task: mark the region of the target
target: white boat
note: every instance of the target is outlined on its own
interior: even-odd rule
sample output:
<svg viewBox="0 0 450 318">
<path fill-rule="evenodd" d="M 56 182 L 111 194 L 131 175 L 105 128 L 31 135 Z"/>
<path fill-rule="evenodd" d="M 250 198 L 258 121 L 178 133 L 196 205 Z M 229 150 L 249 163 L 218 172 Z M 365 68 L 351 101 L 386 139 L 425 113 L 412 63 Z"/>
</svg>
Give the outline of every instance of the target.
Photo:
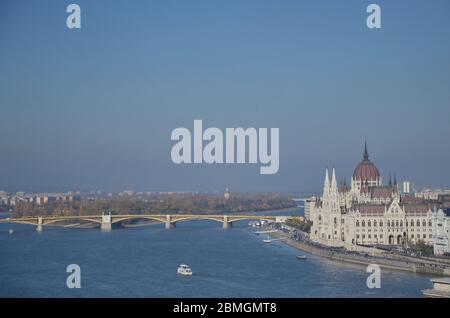
<svg viewBox="0 0 450 318">
<path fill-rule="evenodd" d="M 271 240 L 269 234 L 267 234 L 267 239 L 264 239 L 263 242 L 266 243 L 270 243 L 274 240 L 272 238 Z"/>
<path fill-rule="evenodd" d="M 422 291 L 425 296 L 431 298 L 450 298 L 450 277 L 446 277 L 444 278 L 430 279 L 433 284 L 433 289 L 424 290 Z"/>
<path fill-rule="evenodd" d="M 260 225 L 262 224 L 258 221 L 251 221 L 247 224 L 251 227 L 255 227 L 254 228 L 262 226 Z"/>
<path fill-rule="evenodd" d="M 181 266 L 180 264 L 177 270 L 177 273 L 183 275 L 190 276 L 192 275 L 192 271 L 190 267 L 189 266 L 185 264 L 181 264 Z"/>
<path fill-rule="evenodd" d="M 274 233 L 278 231 L 275 230 L 269 230 L 265 231 L 255 231 L 254 234 L 257 235 L 263 234 Z"/>
<path fill-rule="evenodd" d="M 270 243 L 276 241 L 281 241 L 285 239 L 286 238 L 275 238 L 273 239 L 266 239 L 262 241 L 265 243 Z"/>
<path fill-rule="evenodd" d="M 304 255 L 297 255 L 296 257 L 298 258 L 296 259 L 305 260 L 308 258 Z"/>
</svg>

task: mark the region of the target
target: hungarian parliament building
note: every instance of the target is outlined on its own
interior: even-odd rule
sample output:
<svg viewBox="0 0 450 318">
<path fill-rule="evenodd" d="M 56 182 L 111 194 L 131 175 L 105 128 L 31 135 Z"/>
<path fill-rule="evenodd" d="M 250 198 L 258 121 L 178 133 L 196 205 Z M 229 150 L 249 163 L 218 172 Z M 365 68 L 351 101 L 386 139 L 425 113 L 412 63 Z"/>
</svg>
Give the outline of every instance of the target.
<svg viewBox="0 0 450 318">
<path fill-rule="evenodd" d="M 305 203 L 305 216 L 313 222 L 310 235 L 311 240 L 324 245 L 351 249 L 356 245 L 397 245 L 412 244 L 422 241 L 429 245 L 433 244 L 433 216 L 442 204 L 437 200 L 432 200 L 399 191 L 396 178 L 392 181 L 390 177 L 388 185 L 383 185 L 382 178 L 376 166 L 369 159 L 369 154 L 365 143 L 363 158 L 354 170 L 350 185 L 343 183 L 338 185 L 334 168 L 332 169 L 330 178 L 328 169 L 326 170 L 322 196 L 309 199 Z"/>
</svg>

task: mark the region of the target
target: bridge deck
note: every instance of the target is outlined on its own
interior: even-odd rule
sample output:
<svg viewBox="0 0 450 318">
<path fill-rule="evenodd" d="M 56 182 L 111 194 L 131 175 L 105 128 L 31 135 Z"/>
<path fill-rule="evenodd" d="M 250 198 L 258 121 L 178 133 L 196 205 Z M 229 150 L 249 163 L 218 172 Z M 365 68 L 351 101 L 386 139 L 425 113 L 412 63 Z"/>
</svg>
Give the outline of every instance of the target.
<svg viewBox="0 0 450 318">
<path fill-rule="evenodd" d="M 221 214 L 123 214 L 119 215 L 111 215 L 112 222 L 120 219 L 120 221 L 137 218 L 147 218 L 163 222 L 169 221 L 172 222 L 197 219 L 222 221 L 231 222 L 242 220 L 272 220 L 274 221 L 279 218 L 302 218 L 297 216 L 282 216 L 260 215 Z M 43 216 L 15 218 L 10 218 L 0 219 L 0 222 L 7 223 L 19 223 L 26 222 L 33 223 L 38 222 L 40 218 L 44 224 L 53 221 L 76 220 L 97 221 L 97 222 L 102 220 L 103 215 L 87 215 L 85 216 Z"/>
</svg>

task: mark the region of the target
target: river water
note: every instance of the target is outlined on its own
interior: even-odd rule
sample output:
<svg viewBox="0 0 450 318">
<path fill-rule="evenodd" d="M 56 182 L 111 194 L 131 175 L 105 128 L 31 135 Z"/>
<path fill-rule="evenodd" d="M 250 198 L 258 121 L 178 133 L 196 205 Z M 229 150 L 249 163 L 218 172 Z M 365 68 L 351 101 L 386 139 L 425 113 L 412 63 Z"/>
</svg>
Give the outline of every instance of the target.
<svg viewBox="0 0 450 318">
<path fill-rule="evenodd" d="M 231 229 L 224 230 L 219 222 L 208 221 L 179 222 L 176 228 L 165 231 L 163 223 L 144 227 L 114 229 L 109 232 L 102 232 L 98 229 L 87 229 L 44 227 L 43 233 L 37 233 L 34 226 L 14 224 L 0 224 L 0 297 L 422 297 L 421 290 L 431 288 L 430 277 L 404 272 L 382 270 L 380 289 L 370 289 L 365 285 L 368 274 L 363 266 L 344 264 L 303 253 L 280 242 L 266 244 L 262 242 L 265 237 L 255 235 L 245 221 L 236 222 Z M 81 289 L 69 289 L 66 285 L 66 267 L 70 264 L 78 264 L 81 269 Z M 176 269 L 181 262 L 190 265 L 194 273 L 192 277 L 177 276 Z M 308 260 L 296 260 L 298 254 L 308 255 Z"/>
</svg>

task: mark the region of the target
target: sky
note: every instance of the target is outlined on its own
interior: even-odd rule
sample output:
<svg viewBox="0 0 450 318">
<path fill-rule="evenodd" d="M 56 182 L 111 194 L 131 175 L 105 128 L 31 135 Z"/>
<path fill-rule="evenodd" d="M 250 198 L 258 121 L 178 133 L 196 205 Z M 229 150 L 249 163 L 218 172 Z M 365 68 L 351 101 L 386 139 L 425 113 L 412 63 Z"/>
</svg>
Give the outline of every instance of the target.
<svg viewBox="0 0 450 318">
<path fill-rule="evenodd" d="M 80 189 L 156 191 L 223 191 L 227 186 L 232 191 L 280 191 L 299 192 L 321 190 L 325 167 L 335 167 L 338 179 L 348 181 L 363 154 L 364 140 L 367 140 L 370 157 L 387 181 L 389 173 L 396 173 L 399 180 L 409 179 L 416 187 L 450 188 L 450 18 L 450 2 L 445 0 L 421 1 L 293 1 L 258 0 L 126 1 L 20 1 L 0 1 L 0 190 L 13 188 Z M 171 159 L 171 131 L 179 126 L 192 130 L 194 119 L 203 119 L 203 127 L 234 128 L 280 128 L 280 167 L 277 174 L 260 175 L 259 164 L 221 165 L 194 164 L 175 165 Z M 66 8 L 71 2 L 81 6 L 81 29 L 68 29 Z M 381 29 L 368 29 L 366 8 L 372 2 L 381 6 Z"/>
</svg>

